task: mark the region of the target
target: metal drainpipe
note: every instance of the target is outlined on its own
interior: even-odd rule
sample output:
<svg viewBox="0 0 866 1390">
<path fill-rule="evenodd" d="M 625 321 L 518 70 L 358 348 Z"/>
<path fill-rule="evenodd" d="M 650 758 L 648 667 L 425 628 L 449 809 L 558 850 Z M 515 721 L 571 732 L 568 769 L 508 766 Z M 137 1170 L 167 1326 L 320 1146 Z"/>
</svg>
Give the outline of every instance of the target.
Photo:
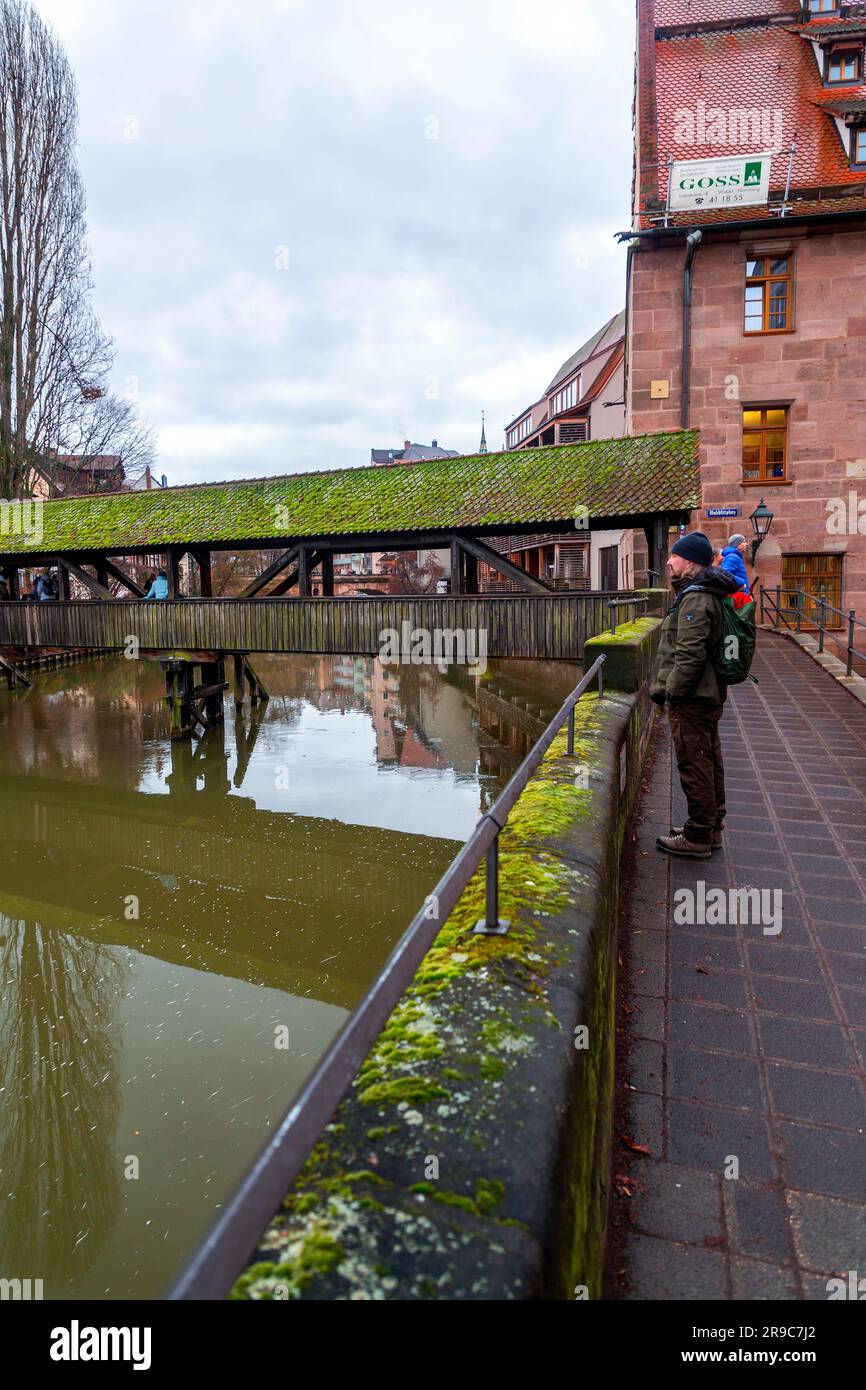
<svg viewBox="0 0 866 1390">
<path fill-rule="evenodd" d="M 702 232 L 696 228 L 686 237 L 686 252 L 683 275 L 683 301 L 681 399 L 681 428 L 686 430 L 689 426 L 690 362 L 691 287 L 691 270 L 693 258 L 702 239 Z"/>
</svg>

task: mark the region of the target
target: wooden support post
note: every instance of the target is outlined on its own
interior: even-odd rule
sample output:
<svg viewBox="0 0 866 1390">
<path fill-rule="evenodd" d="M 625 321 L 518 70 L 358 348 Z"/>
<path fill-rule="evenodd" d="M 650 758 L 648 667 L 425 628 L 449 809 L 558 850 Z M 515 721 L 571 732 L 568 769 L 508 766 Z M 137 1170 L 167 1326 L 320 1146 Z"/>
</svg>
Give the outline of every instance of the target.
<svg viewBox="0 0 866 1390">
<path fill-rule="evenodd" d="M 250 686 L 251 696 L 251 701 L 253 705 L 257 704 L 259 700 L 266 701 L 270 698 L 269 694 L 258 675 L 254 670 L 250 662 L 248 657 L 243 657 L 244 669 Z"/>
<path fill-rule="evenodd" d="M 66 565 L 58 561 L 58 567 L 60 594 L 61 599 L 69 601 L 71 597 L 70 573 Z"/>
<path fill-rule="evenodd" d="M 192 722 L 192 696 L 194 665 L 185 661 L 170 661 L 164 663 L 166 686 L 166 699 L 170 712 L 170 736 L 172 741 L 190 737 L 193 731 Z"/>
<path fill-rule="evenodd" d="M 215 663 L 202 663 L 201 668 L 202 689 L 195 693 L 203 697 L 203 711 L 208 723 L 212 725 L 223 722 L 224 718 L 223 692 L 226 688 L 224 659 L 221 655 Z"/>
<path fill-rule="evenodd" d="M 464 561 L 464 592 L 471 594 L 476 594 L 479 592 L 478 569 L 478 561 L 477 556 L 471 553 L 468 549 L 463 549 Z"/>
<path fill-rule="evenodd" d="M 239 654 L 235 654 L 233 658 L 234 673 L 235 701 L 235 706 L 236 712 L 240 713 L 243 708 L 244 699 L 245 657 Z"/>
<path fill-rule="evenodd" d="M 18 566 L 10 566 L 4 569 L 4 574 L 6 578 L 9 590 L 9 599 L 20 599 L 20 576 Z"/>
<path fill-rule="evenodd" d="M 202 597 L 213 597 L 212 579 L 211 554 L 210 549 L 200 549 L 194 552 L 194 557 L 198 565 L 200 578 L 200 593 Z"/>
<path fill-rule="evenodd" d="M 451 594 L 460 594 L 464 593 L 462 568 L 463 562 L 463 552 L 459 541 L 456 537 L 452 537 L 450 549 L 451 561 L 451 573 L 450 590 Z"/>
<path fill-rule="evenodd" d="M 334 597 L 334 556 L 332 552 L 328 552 L 321 555 L 322 589 L 322 594 L 326 597 Z"/>
<path fill-rule="evenodd" d="M 101 558 L 96 561 L 95 565 L 97 581 L 106 591 L 110 592 L 109 583 L 109 571 L 107 562 Z"/>
<path fill-rule="evenodd" d="M 299 547 L 298 564 L 298 591 L 299 597 L 304 598 L 309 597 L 309 565 L 310 555 L 309 548 L 303 545 Z"/>
<path fill-rule="evenodd" d="M 180 546 L 169 547 L 167 554 L 167 575 L 170 599 L 180 598 L 180 575 L 179 570 L 180 560 L 184 552 Z"/>
</svg>

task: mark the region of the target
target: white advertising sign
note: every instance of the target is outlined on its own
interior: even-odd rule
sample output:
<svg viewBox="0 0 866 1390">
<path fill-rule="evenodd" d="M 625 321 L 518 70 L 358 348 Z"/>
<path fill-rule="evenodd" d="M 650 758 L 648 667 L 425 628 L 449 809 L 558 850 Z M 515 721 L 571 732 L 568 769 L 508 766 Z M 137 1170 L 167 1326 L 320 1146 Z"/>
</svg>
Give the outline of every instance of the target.
<svg viewBox="0 0 866 1390">
<path fill-rule="evenodd" d="M 670 170 L 669 209 L 673 211 L 762 204 L 768 202 L 772 152 L 674 162 Z"/>
</svg>

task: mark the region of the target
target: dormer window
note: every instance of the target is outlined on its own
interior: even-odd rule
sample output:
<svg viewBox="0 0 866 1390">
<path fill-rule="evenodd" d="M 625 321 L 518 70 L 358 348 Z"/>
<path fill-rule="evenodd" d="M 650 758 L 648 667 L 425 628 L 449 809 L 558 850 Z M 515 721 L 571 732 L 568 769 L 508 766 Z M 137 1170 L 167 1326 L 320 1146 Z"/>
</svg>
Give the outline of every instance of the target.
<svg viewBox="0 0 866 1390">
<path fill-rule="evenodd" d="M 852 128 L 851 137 L 851 165 L 861 167 L 866 166 L 866 124 Z"/>
<path fill-rule="evenodd" d="M 838 49 L 827 54 L 826 79 L 827 83 L 859 83 L 861 71 L 861 49 Z"/>
<path fill-rule="evenodd" d="M 811 15 L 825 15 L 837 13 L 838 8 L 838 0 L 808 0 L 808 9 Z"/>
</svg>

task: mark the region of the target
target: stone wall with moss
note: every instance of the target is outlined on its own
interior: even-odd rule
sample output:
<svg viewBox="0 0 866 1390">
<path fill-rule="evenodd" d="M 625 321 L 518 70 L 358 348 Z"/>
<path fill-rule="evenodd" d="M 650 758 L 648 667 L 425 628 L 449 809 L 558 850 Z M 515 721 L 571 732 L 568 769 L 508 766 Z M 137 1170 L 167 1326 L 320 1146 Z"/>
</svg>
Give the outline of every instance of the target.
<svg viewBox="0 0 866 1390">
<path fill-rule="evenodd" d="M 506 937 L 475 937 L 472 928 L 483 912 L 484 870 L 479 870 L 444 927 L 232 1292 L 238 1299 L 503 1299 L 596 1297 L 600 1294 L 612 1122 L 615 956 L 620 851 L 638 780 L 652 709 L 644 690 L 584 696 L 577 709 L 575 757 L 567 756 L 565 733 L 559 734 L 509 817 L 500 848 L 500 912 L 512 922 Z M 657 640 L 658 622 L 644 621 L 639 639 L 650 650 Z"/>
</svg>

